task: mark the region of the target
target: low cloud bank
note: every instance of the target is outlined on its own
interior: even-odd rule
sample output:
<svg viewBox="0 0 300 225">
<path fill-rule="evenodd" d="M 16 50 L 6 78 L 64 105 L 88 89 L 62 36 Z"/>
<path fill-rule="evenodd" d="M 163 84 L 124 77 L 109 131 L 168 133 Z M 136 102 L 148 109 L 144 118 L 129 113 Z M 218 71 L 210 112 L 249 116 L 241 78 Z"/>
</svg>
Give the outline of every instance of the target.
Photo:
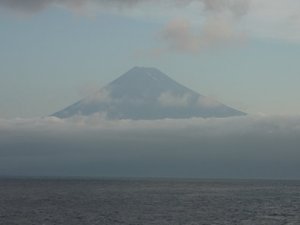
<svg viewBox="0 0 300 225">
<path fill-rule="evenodd" d="M 55 118 L 0 120 L 0 176 L 110 176 L 121 177 L 125 176 L 140 177 L 188 177 L 211 178 L 270 178 L 299 179 L 300 159 L 300 117 L 258 116 L 252 116 L 218 119 L 202 119 L 198 118 L 177 120 L 169 119 L 152 121 L 106 120 L 100 115 L 89 117 L 76 117 L 64 120 Z"/>
</svg>

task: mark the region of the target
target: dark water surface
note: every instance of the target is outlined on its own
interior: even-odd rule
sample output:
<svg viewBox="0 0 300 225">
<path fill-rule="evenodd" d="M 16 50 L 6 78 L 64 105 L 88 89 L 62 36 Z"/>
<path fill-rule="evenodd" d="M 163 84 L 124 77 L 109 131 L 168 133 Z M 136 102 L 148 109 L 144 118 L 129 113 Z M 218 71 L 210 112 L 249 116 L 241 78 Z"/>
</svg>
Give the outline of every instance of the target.
<svg viewBox="0 0 300 225">
<path fill-rule="evenodd" d="M 300 225 L 300 181 L 267 181 L 199 180 L 121 180 L 83 180 L 75 179 L 71 180 L 49 179 L 0 179 L 0 225 L 86 225 L 115 225 L 119 224 L 132 225 L 205 225 L 229 224 L 234 225 Z"/>
</svg>

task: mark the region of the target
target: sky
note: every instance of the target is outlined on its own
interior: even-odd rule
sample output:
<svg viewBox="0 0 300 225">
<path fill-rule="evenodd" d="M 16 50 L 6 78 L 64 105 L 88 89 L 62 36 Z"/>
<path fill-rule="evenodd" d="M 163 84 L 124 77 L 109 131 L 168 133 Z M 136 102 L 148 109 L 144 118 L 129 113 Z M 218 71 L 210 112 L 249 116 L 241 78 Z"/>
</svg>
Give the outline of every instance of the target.
<svg viewBox="0 0 300 225">
<path fill-rule="evenodd" d="M 296 0 L 158 0 L 154 1 L 138 0 L 0 0 L 0 176 L 82 176 L 113 177 L 174 177 L 300 179 L 300 153 L 298 149 L 300 145 L 299 65 L 300 43 L 300 1 Z M 144 120 L 108 120 L 101 115 L 83 116 L 61 119 L 48 116 L 101 88 L 135 66 L 156 67 L 180 83 L 202 94 L 239 110 L 247 112 L 247 116 L 227 118 L 207 118 Z"/>
<path fill-rule="evenodd" d="M 296 0 L 189 0 L 182 1 L 170 0 L 145 1 L 141 0 L 114 1 L 100 0 L 26 0 L 0 0 L 0 58 L 1 62 L 0 71 L 0 118 L 6 118 L 47 116 L 82 98 L 92 91 L 99 89 L 130 69 L 135 66 L 145 66 L 156 67 L 177 81 L 204 95 L 214 98 L 226 104 L 251 114 L 300 115 L 300 107 L 297 101 L 300 94 L 298 89 L 299 75 L 297 56 L 300 52 L 300 32 L 298 28 L 300 23 L 300 3 Z"/>
</svg>

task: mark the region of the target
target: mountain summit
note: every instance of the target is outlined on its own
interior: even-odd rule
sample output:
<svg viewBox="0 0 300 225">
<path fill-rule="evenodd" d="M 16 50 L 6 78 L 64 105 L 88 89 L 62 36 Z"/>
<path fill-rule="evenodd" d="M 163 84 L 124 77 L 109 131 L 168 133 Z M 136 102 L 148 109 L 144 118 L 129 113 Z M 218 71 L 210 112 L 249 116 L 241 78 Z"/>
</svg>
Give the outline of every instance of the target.
<svg viewBox="0 0 300 225">
<path fill-rule="evenodd" d="M 203 96 L 192 90 L 176 82 L 156 68 L 135 67 L 130 70 L 94 94 L 85 98 L 66 108 L 61 111 L 54 113 L 52 116 L 63 118 L 71 117 L 77 115 L 82 115 L 87 116 L 97 113 L 105 115 L 108 119 L 132 119 L 136 120 L 143 119 L 147 120 L 169 118 L 216 117 L 225 117 L 246 115 L 246 114 L 207 97 Z"/>
</svg>

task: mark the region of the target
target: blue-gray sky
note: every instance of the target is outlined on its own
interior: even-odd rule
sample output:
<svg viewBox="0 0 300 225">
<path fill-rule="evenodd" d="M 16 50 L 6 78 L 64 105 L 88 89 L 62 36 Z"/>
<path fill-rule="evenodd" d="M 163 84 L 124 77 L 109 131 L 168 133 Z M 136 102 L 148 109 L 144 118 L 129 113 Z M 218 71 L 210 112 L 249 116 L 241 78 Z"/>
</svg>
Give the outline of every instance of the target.
<svg viewBox="0 0 300 225">
<path fill-rule="evenodd" d="M 300 81 L 298 57 L 300 53 L 300 3 L 296 0 L 190 0 L 186 1 L 166 0 L 153 1 L 131 0 L 124 1 L 90 0 L 42 0 L 0 0 L 0 65 L 0 118 L 6 118 L 46 116 L 76 101 L 90 92 L 103 86 L 135 65 L 157 67 L 176 80 L 204 95 L 213 97 L 224 103 L 252 114 L 273 114 L 300 115 L 300 108 L 298 101 L 300 94 L 298 86 Z"/>
</svg>

